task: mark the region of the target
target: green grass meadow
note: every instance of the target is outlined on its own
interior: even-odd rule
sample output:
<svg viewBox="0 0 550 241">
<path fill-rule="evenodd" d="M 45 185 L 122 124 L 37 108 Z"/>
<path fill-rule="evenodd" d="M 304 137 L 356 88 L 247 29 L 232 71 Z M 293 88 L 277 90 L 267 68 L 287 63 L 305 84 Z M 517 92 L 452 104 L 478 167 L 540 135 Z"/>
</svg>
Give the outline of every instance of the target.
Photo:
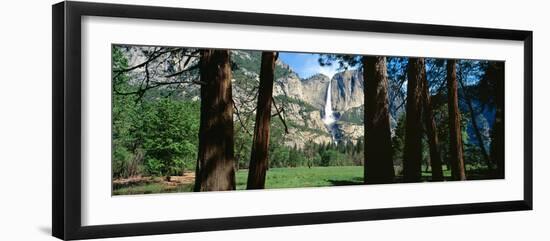
<svg viewBox="0 0 550 241">
<path fill-rule="evenodd" d="M 266 184 L 266 189 L 290 188 L 319 187 L 354 185 L 363 184 L 363 166 L 332 166 L 330 167 L 313 167 L 271 168 L 267 171 Z M 153 182 L 123 187 L 113 190 L 113 195 L 149 194 L 158 193 L 191 192 L 193 189 L 193 184 L 166 185 L 164 182 Z M 237 190 L 245 190 L 246 186 L 248 169 L 240 169 L 236 174 Z M 431 173 L 423 168 L 422 177 L 428 182 Z M 450 177 L 452 173 L 444 167 L 444 177 Z"/>
<path fill-rule="evenodd" d="M 330 186 L 362 184 L 363 180 L 363 166 L 341 166 L 339 167 L 316 167 L 272 168 L 267 171 L 266 184 L 266 189 L 285 188 L 310 187 L 321 187 Z M 246 189 L 247 176 L 248 170 L 239 170 L 236 175 L 237 181 L 237 190 L 242 190 Z"/>
</svg>

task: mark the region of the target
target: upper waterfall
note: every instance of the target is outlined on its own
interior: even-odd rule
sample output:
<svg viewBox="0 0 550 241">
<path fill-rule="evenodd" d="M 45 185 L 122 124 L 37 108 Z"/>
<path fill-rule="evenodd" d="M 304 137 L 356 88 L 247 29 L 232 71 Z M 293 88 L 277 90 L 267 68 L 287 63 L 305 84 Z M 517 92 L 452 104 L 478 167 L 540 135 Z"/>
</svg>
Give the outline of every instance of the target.
<svg viewBox="0 0 550 241">
<path fill-rule="evenodd" d="M 324 113 L 323 121 L 326 125 L 330 125 L 334 123 L 336 121 L 335 120 L 332 108 L 332 97 L 331 95 L 332 91 L 331 86 L 332 88 L 332 81 L 329 81 L 329 84 L 327 89 L 325 106 L 324 109 Z"/>
</svg>

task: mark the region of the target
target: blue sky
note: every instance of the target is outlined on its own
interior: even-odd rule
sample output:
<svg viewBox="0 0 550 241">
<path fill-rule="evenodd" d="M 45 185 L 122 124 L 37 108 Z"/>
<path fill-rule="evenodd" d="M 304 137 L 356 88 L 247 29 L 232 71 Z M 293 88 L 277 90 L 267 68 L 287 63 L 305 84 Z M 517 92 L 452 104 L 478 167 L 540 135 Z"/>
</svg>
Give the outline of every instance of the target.
<svg viewBox="0 0 550 241">
<path fill-rule="evenodd" d="M 319 54 L 311 53 L 279 52 L 279 59 L 290 66 L 292 70 L 298 74 L 300 78 L 307 78 L 313 75 L 320 73 L 325 75 L 331 78 L 335 73 L 343 71 L 338 69 L 339 65 L 335 63 L 331 66 L 320 66 L 319 61 L 318 63 Z M 478 69 L 473 68 L 473 70 L 468 72 L 465 81 L 467 85 L 476 84 L 480 79 L 483 72 Z M 396 66 L 401 69 L 406 72 L 406 63 Z M 465 61 L 473 61 L 474 65 L 478 65 L 479 61 L 471 60 L 462 60 Z M 427 71 L 430 71 L 430 66 L 427 66 Z M 404 87 L 402 87 L 406 89 L 406 80 Z"/>
<path fill-rule="evenodd" d="M 321 73 L 328 76 L 328 77 L 332 77 L 337 72 L 338 65 L 333 63 L 333 66 L 320 66 L 318 60 L 320 54 L 303 53 L 281 52 L 280 51 L 279 56 L 280 60 L 287 64 L 298 74 L 300 78 L 307 78 L 315 74 Z"/>
</svg>

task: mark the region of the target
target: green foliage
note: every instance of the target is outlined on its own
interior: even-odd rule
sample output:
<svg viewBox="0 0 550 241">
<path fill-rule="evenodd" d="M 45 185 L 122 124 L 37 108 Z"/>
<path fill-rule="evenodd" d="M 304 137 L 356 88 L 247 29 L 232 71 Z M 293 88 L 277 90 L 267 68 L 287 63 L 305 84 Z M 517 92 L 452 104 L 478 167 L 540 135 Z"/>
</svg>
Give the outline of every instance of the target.
<svg viewBox="0 0 550 241">
<path fill-rule="evenodd" d="M 116 142 L 113 146 L 113 153 L 112 170 L 113 174 L 117 177 L 127 177 L 132 176 L 138 173 L 138 170 L 132 169 L 134 156 L 134 153 L 127 149 L 120 146 Z"/>
<path fill-rule="evenodd" d="M 143 147 L 145 150 L 145 158 L 147 165 L 147 171 L 154 175 L 180 175 L 184 170 L 188 170 L 193 168 L 196 161 L 196 154 L 198 143 L 199 115 L 200 103 L 191 101 L 176 101 L 168 98 L 164 98 L 153 102 L 145 104 L 144 112 L 142 118 L 144 122 L 143 129 Z"/>
<path fill-rule="evenodd" d="M 339 152 L 335 150 L 330 149 L 323 152 L 322 151 L 321 160 L 321 166 L 337 166 L 337 164 L 339 164 L 342 158 Z"/>
<path fill-rule="evenodd" d="M 162 176 L 163 172 L 164 169 L 165 171 L 165 167 L 166 167 L 162 161 L 154 158 L 148 158 L 145 163 L 145 167 L 147 172 L 152 175 L 157 176 Z"/>
<path fill-rule="evenodd" d="M 343 142 L 337 145 L 331 144 L 318 144 L 311 142 L 306 143 L 304 146 L 299 148 L 295 146 L 291 148 L 280 144 L 274 143 L 270 145 L 270 167 L 293 167 L 332 166 L 347 166 L 362 165 L 364 157 L 364 149 L 362 140 L 355 143 L 351 142 Z"/>
<path fill-rule="evenodd" d="M 113 151 L 112 172 L 114 177 L 126 177 L 138 174 L 141 164 L 143 155 L 139 148 L 140 138 L 140 127 L 142 122 L 139 116 L 139 111 L 142 106 L 129 96 L 117 95 L 113 95 L 112 118 L 112 139 Z M 112 50 L 113 66 L 113 70 L 124 69 L 128 67 L 128 63 L 119 48 L 114 47 Z M 121 91 L 126 91 L 132 89 L 128 82 L 129 78 L 126 74 L 116 75 L 113 81 L 113 87 Z"/>
<path fill-rule="evenodd" d="M 447 103 L 436 103 L 434 110 L 434 117 L 435 117 L 438 134 L 439 148 L 443 163 L 449 165 L 450 156 L 449 149 L 449 129 L 448 110 Z M 471 142 L 470 138 L 467 132 L 466 127 L 471 118 L 468 112 L 461 112 L 462 117 L 461 119 L 463 148 L 464 152 L 464 159 L 466 164 L 472 164 L 476 165 L 483 160 L 478 146 Z M 405 130 L 406 114 L 403 113 L 398 120 L 394 135 L 392 139 L 393 154 L 394 164 L 398 165 L 402 165 L 403 159 L 405 140 Z M 425 163 L 427 163 L 429 158 L 429 146 L 427 142 L 427 138 L 424 134 L 422 143 L 423 149 L 422 155 Z M 440 98 L 432 98 L 437 100 Z"/>
<path fill-rule="evenodd" d="M 113 142 L 114 146 L 113 157 L 113 176 L 118 177 L 126 177 L 138 174 L 141 165 L 148 174 L 156 176 L 165 175 L 179 175 L 185 170 L 189 170 L 194 168 L 198 143 L 199 115 L 199 103 L 191 101 L 180 101 L 167 98 L 162 98 L 155 101 L 139 103 L 132 107 L 119 105 L 115 108 L 126 108 L 120 115 L 113 115 Z M 135 170 L 131 171 L 132 166 Z"/>
<path fill-rule="evenodd" d="M 196 162 L 196 155 L 198 143 L 199 116 L 200 103 L 196 101 L 191 101 L 171 96 L 139 99 L 133 95 L 121 95 L 113 93 L 112 120 L 113 141 L 112 170 L 113 177 L 126 177 L 144 174 L 157 176 L 170 175 L 179 175 L 185 170 L 193 169 Z M 132 92 L 136 87 L 131 84 L 126 74 L 119 74 L 113 80 L 113 88 L 121 92 Z M 128 65 L 127 60 L 118 47 L 112 48 L 113 70 L 125 69 Z M 161 89 L 154 93 L 162 93 Z"/>
<path fill-rule="evenodd" d="M 353 67 L 361 65 L 362 56 L 356 55 L 351 55 L 329 54 L 320 54 L 318 60 L 319 64 L 322 66 L 332 66 L 335 64 L 339 65 L 338 66 L 338 70 L 344 70 Z"/>
<path fill-rule="evenodd" d="M 248 133 L 240 123 L 235 123 L 234 133 L 235 141 L 235 156 L 234 154 L 237 169 L 245 168 L 249 168 L 250 159 L 252 144 L 252 133 Z M 253 125 L 249 125 L 247 130 L 253 130 Z"/>
<path fill-rule="evenodd" d="M 403 161 L 404 152 L 405 136 L 405 129 L 406 115 L 404 111 L 398 118 L 397 123 L 392 140 L 393 156 L 394 164 L 399 164 L 401 165 Z"/>
<path fill-rule="evenodd" d="M 269 149 L 272 149 L 270 156 L 270 167 L 284 167 L 288 166 L 289 162 L 289 156 L 290 152 L 289 148 L 281 145 L 274 145 L 275 147 Z"/>
</svg>

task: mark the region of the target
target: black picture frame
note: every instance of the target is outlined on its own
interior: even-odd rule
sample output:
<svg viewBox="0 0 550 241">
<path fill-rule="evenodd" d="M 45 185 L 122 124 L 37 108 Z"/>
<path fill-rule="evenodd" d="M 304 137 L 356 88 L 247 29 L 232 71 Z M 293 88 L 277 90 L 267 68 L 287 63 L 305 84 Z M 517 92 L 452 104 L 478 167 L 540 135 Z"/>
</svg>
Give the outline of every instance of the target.
<svg viewBox="0 0 550 241">
<path fill-rule="evenodd" d="M 532 74 L 533 58 L 532 31 L 512 30 L 376 21 L 374 21 L 239 12 L 112 4 L 81 2 L 61 2 L 52 6 L 53 26 L 52 56 L 53 68 L 52 158 L 53 162 L 52 227 L 53 236 L 66 240 L 191 232 L 314 224 L 451 215 L 526 210 L 532 210 Z M 524 47 L 524 188 L 523 199 L 495 202 L 473 203 L 411 207 L 290 214 L 192 220 L 153 222 L 121 224 L 92 226 L 82 226 L 81 221 L 81 123 L 81 16 L 98 16 L 143 19 L 149 19 L 270 26 L 359 31 L 385 33 L 474 38 L 523 41 Z"/>
</svg>

